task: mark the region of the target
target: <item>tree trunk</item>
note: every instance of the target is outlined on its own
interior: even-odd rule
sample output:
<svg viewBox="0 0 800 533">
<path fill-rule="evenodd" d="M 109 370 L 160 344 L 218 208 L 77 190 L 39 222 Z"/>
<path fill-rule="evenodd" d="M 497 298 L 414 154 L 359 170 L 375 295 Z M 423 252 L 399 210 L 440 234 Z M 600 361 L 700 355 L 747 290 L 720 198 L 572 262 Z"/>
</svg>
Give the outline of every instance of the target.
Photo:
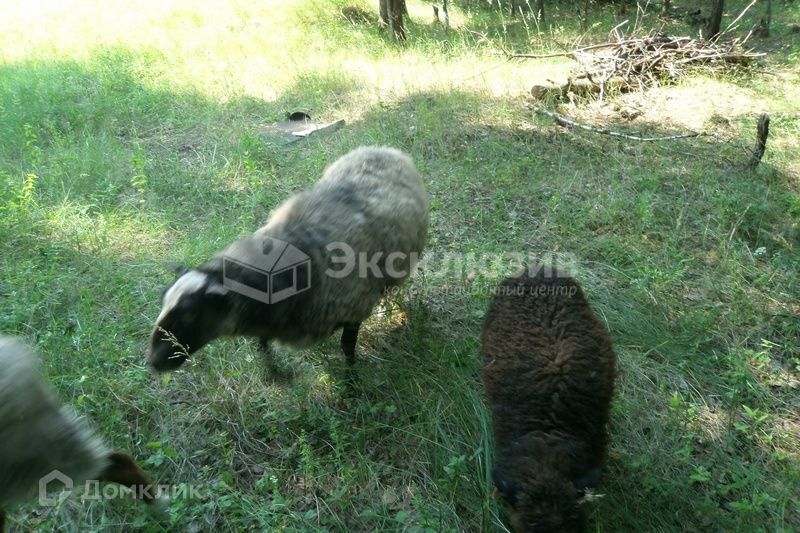
<svg viewBox="0 0 800 533">
<path fill-rule="evenodd" d="M 379 0 L 379 17 L 381 25 L 388 26 L 389 22 L 388 9 L 389 4 L 389 0 Z"/>
<path fill-rule="evenodd" d="M 720 33 L 721 22 L 724 6 L 724 0 L 712 0 L 711 13 L 706 33 L 706 39 L 712 39 Z"/>
<path fill-rule="evenodd" d="M 762 27 L 761 34 L 764 37 L 769 37 L 770 33 L 770 26 L 772 14 L 772 4 L 771 0 L 767 0 L 766 5 L 766 11 L 765 16 L 761 19 L 761 23 Z"/>
<path fill-rule="evenodd" d="M 388 26 L 390 38 L 399 41 L 405 41 L 405 31 L 403 21 L 403 14 L 407 12 L 405 0 L 379 0 L 379 15 L 381 25 Z"/>
<path fill-rule="evenodd" d="M 664 0 L 663 7 L 663 14 L 667 15 L 668 13 L 669 15 L 670 7 L 670 0 Z"/>
<path fill-rule="evenodd" d="M 390 0 L 392 9 L 390 18 L 392 21 L 391 26 L 393 38 L 397 41 L 404 42 L 406 37 L 405 34 L 403 16 L 407 9 L 406 6 L 405 0 Z"/>
<path fill-rule="evenodd" d="M 536 18 L 540 25 L 544 22 L 544 0 L 536 0 L 535 5 L 535 14 Z"/>
<path fill-rule="evenodd" d="M 760 118 L 757 127 L 757 136 L 755 148 L 753 150 L 752 156 L 749 162 L 749 167 L 754 170 L 760 162 L 765 152 L 767 140 L 769 132 L 769 126 L 770 118 L 767 113 L 763 113 Z"/>
<path fill-rule="evenodd" d="M 588 22 L 589 0 L 583 0 L 582 9 L 583 12 L 581 18 L 581 27 L 582 31 L 586 31 L 588 27 Z"/>
</svg>

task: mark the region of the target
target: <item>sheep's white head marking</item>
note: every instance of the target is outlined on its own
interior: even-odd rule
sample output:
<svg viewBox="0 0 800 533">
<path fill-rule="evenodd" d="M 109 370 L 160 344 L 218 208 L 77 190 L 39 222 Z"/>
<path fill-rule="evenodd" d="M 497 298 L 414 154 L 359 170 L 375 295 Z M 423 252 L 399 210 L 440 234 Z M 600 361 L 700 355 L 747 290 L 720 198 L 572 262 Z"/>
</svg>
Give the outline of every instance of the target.
<svg viewBox="0 0 800 533">
<path fill-rule="evenodd" d="M 183 296 L 203 290 L 208 283 L 209 279 L 208 274 L 195 270 L 190 270 L 177 279 L 173 284 L 165 293 L 162 300 L 162 309 L 156 321 L 159 322 L 173 309 L 177 306 Z"/>
<path fill-rule="evenodd" d="M 166 371 L 176 369 L 192 354 L 217 337 L 228 334 L 230 330 L 230 303 L 227 298 L 229 290 L 211 274 L 196 270 L 190 270 L 181 275 L 173 284 L 166 289 L 162 297 L 162 307 L 150 340 L 149 363 L 158 371 Z"/>
</svg>

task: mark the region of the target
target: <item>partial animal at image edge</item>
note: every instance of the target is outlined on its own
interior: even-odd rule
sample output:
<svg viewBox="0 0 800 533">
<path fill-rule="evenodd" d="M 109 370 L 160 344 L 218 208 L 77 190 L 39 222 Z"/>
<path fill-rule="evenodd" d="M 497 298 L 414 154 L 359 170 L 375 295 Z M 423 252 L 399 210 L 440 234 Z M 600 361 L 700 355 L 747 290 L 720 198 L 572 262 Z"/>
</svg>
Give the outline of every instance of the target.
<svg viewBox="0 0 800 533">
<path fill-rule="evenodd" d="M 61 407 L 41 376 L 36 355 L 27 345 L 12 337 L 0 335 L 0 532 L 4 531 L 6 507 L 25 499 L 38 485 L 40 479 L 56 470 L 71 479 L 76 487 L 88 480 L 108 481 L 133 489 L 133 494 L 142 495 L 146 504 L 153 504 L 158 499 L 149 493 L 153 483 L 128 453 L 110 450 L 106 445 L 70 407 Z"/>
</svg>

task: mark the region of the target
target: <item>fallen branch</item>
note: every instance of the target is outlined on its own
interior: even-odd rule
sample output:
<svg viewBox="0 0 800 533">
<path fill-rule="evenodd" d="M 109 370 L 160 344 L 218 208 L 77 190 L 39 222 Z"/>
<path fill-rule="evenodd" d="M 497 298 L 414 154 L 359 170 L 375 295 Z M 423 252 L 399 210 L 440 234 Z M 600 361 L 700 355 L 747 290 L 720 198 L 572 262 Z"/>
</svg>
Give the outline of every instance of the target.
<svg viewBox="0 0 800 533">
<path fill-rule="evenodd" d="M 724 35 L 734 27 L 734 26 L 758 0 L 753 0 L 738 16 L 734 21 L 729 24 L 727 28 L 712 39 L 716 42 Z"/>
<path fill-rule="evenodd" d="M 553 112 L 532 106 L 534 112 L 545 115 L 553 119 L 558 123 L 563 126 L 571 128 L 578 128 L 593 132 L 631 140 L 650 142 L 664 141 L 705 136 L 709 134 L 701 132 L 658 137 L 645 137 L 627 134 L 610 130 L 606 128 L 600 128 L 579 123 L 566 118 Z"/>
<path fill-rule="evenodd" d="M 614 47 L 624 44 L 628 44 L 637 41 L 637 39 L 631 39 L 626 41 L 602 43 L 581 48 L 569 51 L 548 53 L 544 54 L 520 54 L 503 51 L 507 58 L 517 58 L 538 59 L 558 57 L 570 57 L 574 58 L 578 54 L 600 49 Z"/>
</svg>

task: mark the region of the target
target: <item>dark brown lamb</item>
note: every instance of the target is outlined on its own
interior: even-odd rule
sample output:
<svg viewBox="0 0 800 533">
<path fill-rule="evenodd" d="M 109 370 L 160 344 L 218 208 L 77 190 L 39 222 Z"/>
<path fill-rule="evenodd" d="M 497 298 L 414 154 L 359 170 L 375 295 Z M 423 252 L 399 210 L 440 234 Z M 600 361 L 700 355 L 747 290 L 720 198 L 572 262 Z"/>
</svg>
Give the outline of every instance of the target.
<svg viewBox="0 0 800 533">
<path fill-rule="evenodd" d="M 613 391 L 616 358 L 608 332 L 592 313 L 579 285 L 572 279 L 545 268 L 532 277 L 527 273 L 506 279 L 496 290 L 485 319 L 482 341 L 483 379 L 492 413 L 495 444 L 495 467 L 492 473 L 496 487 L 511 508 L 509 519 L 516 532 L 565 532 L 582 531 L 586 523 L 579 502 L 585 490 L 598 484 L 606 455 L 607 441 L 606 428 Z"/>
</svg>

